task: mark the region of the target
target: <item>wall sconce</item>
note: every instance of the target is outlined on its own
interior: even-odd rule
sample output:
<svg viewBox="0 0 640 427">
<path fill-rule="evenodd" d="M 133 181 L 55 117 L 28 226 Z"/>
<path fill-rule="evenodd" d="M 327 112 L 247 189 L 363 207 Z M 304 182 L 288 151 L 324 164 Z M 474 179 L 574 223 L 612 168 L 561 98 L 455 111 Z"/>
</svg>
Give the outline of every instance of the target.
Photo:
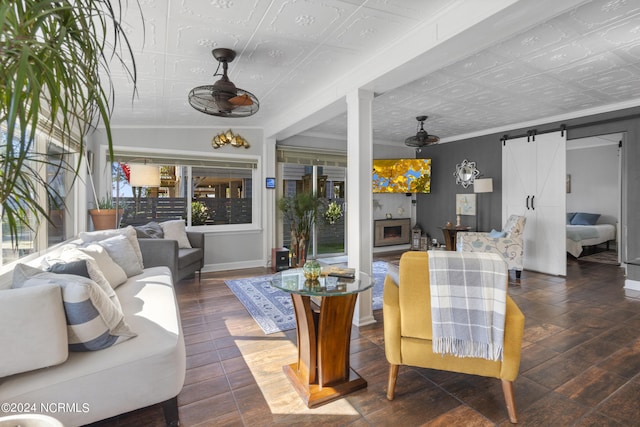
<svg viewBox="0 0 640 427">
<path fill-rule="evenodd" d="M 130 172 L 130 185 L 133 187 L 159 187 L 161 183 L 160 171 L 160 167 L 158 166 L 143 164 L 129 164 Z"/>
<path fill-rule="evenodd" d="M 235 134 L 230 130 L 219 134 L 213 137 L 211 145 L 215 150 L 227 144 L 236 147 L 243 147 L 247 149 L 251 146 L 244 138 L 237 134 Z"/>
</svg>

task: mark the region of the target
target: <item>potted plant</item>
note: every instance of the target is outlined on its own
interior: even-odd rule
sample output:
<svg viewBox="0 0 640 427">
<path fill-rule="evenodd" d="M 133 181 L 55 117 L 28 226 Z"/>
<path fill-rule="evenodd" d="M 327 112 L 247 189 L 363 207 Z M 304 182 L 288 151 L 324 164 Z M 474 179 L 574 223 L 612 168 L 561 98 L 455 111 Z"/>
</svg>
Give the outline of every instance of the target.
<svg viewBox="0 0 640 427">
<path fill-rule="evenodd" d="M 57 1 L 24 0 L 0 2 L 0 55 L 2 62 L 0 69 L 0 125 L 6 128 L 6 137 L 0 144 L 0 207 L 2 218 L 15 245 L 21 226 L 36 230 L 41 219 L 51 221 L 47 201 L 56 198 L 57 192 L 48 181 L 48 176 L 54 176 L 61 171 L 70 171 L 77 177 L 81 162 L 68 162 L 64 156 L 56 160 L 35 149 L 35 134 L 37 130 L 45 130 L 56 136 L 65 152 L 84 154 L 84 137 L 100 122 L 105 128 L 111 156 L 113 157 L 110 121 L 111 105 L 114 95 L 111 83 L 112 57 L 121 63 L 133 83 L 134 93 L 137 79 L 135 61 L 129 41 L 121 26 L 122 2 L 107 0 L 61 0 Z M 47 197 L 38 197 L 39 188 L 44 188 Z M 47 166 L 49 174 L 41 174 L 42 166 Z"/>
<path fill-rule="evenodd" d="M 285 221 L 289 224 L 291 235 L 291 266 L 295 267 L 304 265 L 312 230 L 316 219 L 322 207 L 322 200 L 312 193 L 298 193 L 294 195 L 282 198 L 278 202 L 278 208 L 282 213 Z"/>
<path fill-rule="evenodd" d="M 195 226 L 198 225 L 205 225 L 209 215 L 209 211 L 207 207 L 204 203 L 197 201 L 193 201 L 191 204 L 191 210 L 192 216 L 191 221 L 191 225 Z"/>
<path fill-rule="evenodd" d="M 110 196 L 108 195 L 98 201 L 96 209 L 88 210 L 95 230 L 101 230 L 118 228 L 118 220 L 122 217 L 124 210 L 121 205 L 119 208 Z"/>
</svg>

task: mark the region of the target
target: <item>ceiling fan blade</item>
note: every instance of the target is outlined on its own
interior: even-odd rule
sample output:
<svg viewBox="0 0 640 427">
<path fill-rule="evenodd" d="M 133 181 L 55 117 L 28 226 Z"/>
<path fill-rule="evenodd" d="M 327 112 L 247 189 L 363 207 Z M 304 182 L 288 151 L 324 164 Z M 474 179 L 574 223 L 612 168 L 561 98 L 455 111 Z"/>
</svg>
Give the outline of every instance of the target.
<svg viewBox="0 0 640 427">
<path fill-rule="evenodd" d="M 253 105 L 253 101 L 252 100 L 247 94 L 242 94 L 244 95 L 239 95 L 228 99 L 228 102 L 234 105 L 235 106 L 248 106 Z"/>
</svg>

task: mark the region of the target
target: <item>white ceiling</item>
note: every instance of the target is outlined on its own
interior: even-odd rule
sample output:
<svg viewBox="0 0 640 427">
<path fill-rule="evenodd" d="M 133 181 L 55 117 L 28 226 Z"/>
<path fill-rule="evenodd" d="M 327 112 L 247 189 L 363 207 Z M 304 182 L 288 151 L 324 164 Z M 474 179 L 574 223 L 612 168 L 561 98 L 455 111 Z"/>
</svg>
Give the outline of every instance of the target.
<svg viewBox="0 0 640 427">
<path fill-rule="evenodd" d="M 640 1 L 636 0 L 466 0 L 140 0 L 144 24 L 135 8 L 127 12 L 124 28 L 133 45 L 138 71 L 138 98 L 130 101 L 131 85 L 122 69 L 112 68 L 117 97 L 112 122 L 113 127 L 264 127 L 266 135 L 281 139 L 297 133 L 346 139 L 345 93 L 361 87 L 375 92 L 373 108 L 373 140 L 397 145 L 416 131 L 416 115 L 429 115 L 425 128 L 431 133 L 449 140 L 514 124 L 640 105 Z M 260 100 L 260 112 L 248 118 L 224 119 L 199 113 L 187 104 L 187 93 L 195 86 L 212 84 L 217 63 L 209 53 L 216 47 L 234 48 L 238 56 L 229 66 L 229 78 L 239 87 L 255 94 Z"/>
</svg>

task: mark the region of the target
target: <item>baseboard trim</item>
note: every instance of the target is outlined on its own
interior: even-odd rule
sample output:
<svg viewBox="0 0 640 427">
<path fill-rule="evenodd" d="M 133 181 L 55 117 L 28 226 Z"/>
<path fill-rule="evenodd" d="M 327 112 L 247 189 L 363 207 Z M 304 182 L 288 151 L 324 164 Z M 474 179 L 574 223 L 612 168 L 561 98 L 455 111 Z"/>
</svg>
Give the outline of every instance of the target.
<svg viewBox="0 0 640 427">
<path fill-rule="evenodd" d="M 626 279 L 625 282 L 624 289 L 632 290 L 640 292 L 640 281 L 633 280 L 629 279 Z"/>
<path fill-rule="evenodd" d="M 211 272 L 215 272 L 229 270 L 234 270 L 250 268 L 263 267 L 267 267 L 264 260 L 245 260 L 243 261 L 214 264 L 207 264 L 203 267 L 202 272 L 204 273 Z"/>
</svg>

